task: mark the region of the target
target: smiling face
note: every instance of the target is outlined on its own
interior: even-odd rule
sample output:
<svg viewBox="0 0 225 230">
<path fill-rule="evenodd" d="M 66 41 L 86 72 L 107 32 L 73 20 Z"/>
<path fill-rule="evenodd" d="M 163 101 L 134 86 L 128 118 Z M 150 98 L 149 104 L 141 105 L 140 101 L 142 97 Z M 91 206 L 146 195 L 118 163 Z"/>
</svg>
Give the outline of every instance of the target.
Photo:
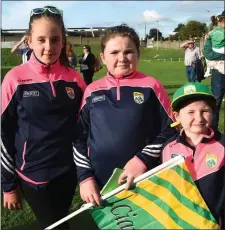
<svg viewBox="0 0 225 230">
<path fill-rule="evenodd" d="M 59 57 L 61 53 L 61 51 L 63 47 L 62 32 L 60 27 L 53 21 L 45 17 L 43 17 L 33 21 L 31 34 L 29 38 L 29 47 L 34 50 L 33 51 L 36 56 L 39 60 L 47 65 L 54 63 Z"/>
<path fill-rule="evenodd" d="M 174 115 L 177 121 L 181 121 L 180 122 L 186 133 L 191 134 L 207 134 L 207 131 L 211 124 L 212 120 L 213 112 L 211 107 L 204 101 L 197 101 L 189 104 L 183 108 L 178 112 L 174 112 Z"/>
<path fill-rule="evenodd" d="M 110 73 L 115 76 L 123 76 L 131 74 L 135 69 L 136 71 L 138 60 L 138 51 L 133 41 L 128 37 L 117 36 L 112 38 L 106 42 L 104 51 L 101 55 L 102 60 L 105 65 Z"/>
</svg>

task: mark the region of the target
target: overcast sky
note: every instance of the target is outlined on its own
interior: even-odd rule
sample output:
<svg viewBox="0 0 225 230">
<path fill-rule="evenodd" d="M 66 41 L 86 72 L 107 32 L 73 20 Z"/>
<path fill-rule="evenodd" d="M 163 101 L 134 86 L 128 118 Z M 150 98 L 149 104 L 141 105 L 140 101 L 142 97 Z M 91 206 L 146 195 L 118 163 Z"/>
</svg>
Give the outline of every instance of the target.
<svg viewBox="0 0 225 230">
<path fill-rule="evenodd" d="M 31 9 L 48 5 L 53 5 L 63 10 L 63 15 L 66 28 L 82 27 L 111 26 L 126 23 L 137 31 L 142 38 L 145 34 L 145 23 L 146 21 L 147 34 L 150 28 L 157 28 L 157 20 L 159 29 L 163 34 L 164 38 L 173 32 L 174 28 L 180 23 L 185 23 L 190 20 L 195 20 L 209 24 L 211 16 L 220 14 L 224 9 L 224 5 L 223 1 L 2 1 L 2 29 L 27 29 L 28 27 L 29 18 Z"/>
</svg>

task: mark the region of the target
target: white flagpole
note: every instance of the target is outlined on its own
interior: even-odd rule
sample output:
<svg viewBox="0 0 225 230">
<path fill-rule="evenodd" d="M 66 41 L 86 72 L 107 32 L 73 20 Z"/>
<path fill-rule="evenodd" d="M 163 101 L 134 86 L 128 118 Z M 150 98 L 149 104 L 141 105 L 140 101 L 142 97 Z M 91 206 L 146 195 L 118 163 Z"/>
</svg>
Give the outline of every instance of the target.
<svg viewBox="0 0 225 230">
<path fill-rule="evenodd" d="M 171 159 L 149 171 L 135 178 L 133 183 L 136 184 L 139 182 L 152 176 L 159 172 L 172 167 L 179 164 L 184 162 L 184 161 L 183 157 L 179 155 Z M 94 206 L 92 203 L 89 203 L 85 204 L 78 210 L 72 213 L 58 221 L 46 228 L 47 229 L 49 230 L 54 228 L 59 225 L 75 216 L 88 209 Z M 125 190 L 126 183 L 122 185 L 112 191 L 101 197 L 102 200 L 105 200 L 114 195 L 124 190 Z"/>
</svg>

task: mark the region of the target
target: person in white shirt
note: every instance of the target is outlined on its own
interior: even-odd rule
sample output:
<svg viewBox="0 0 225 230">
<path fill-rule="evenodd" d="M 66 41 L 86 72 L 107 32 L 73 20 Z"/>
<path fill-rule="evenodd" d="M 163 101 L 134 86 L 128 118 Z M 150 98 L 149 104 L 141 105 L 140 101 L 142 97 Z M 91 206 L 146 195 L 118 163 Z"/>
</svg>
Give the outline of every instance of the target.
<svg viewBox="0 0 225 230">
<path fill-rule="evenodd" d="M 202 56 L 202 54 L 199 48 L 199 47 L 196 46 L 194 41 L 192 40 L 190 40 L 185 42 L 180 45 L 180 48 L 184 48 L 185 50 L 185 58 L 184 63 L 186 67 L 186 73 L 188 80 L 188 82 L 195 82 L 197 81 L 196 72 L 196 64 L 198 60 L 201 60 Z"/>
</svg>

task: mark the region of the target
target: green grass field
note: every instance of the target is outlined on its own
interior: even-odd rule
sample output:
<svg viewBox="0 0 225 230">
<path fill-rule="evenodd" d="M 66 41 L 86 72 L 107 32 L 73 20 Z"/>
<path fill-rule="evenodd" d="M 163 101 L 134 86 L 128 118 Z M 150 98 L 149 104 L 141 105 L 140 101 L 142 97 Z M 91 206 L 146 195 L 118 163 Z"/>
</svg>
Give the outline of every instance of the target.
<svg viewBox="0 0 225 230">
<path fill-rule="evenodd" d="M 140 61 L 138 67 L 139 70 L 143 72 L 160 80 L 166 89 L 170 97 L 172 96 L 176 89 L 182 85 L 186 82 L 185 68 L 184 67 L 183 62 L 153 62 L 149 63 L 145 61 Z M 3 230 L 26 230 L 30 229 L 34 230 L 38 228 L 33 214 L 26 202 L 24 200 L 23 207 L 23 211 L 18 211 L 18 212 L 6 210 L 2 207 L 2 220 L 1 224 Z M 80 222 L 75 222 L 72 218 L 70 222 L 72 229 L 87 229 L 91 230 L 95 228 L 93 228 L 93 224 L 88 222 L 86 219 L 85 213 L 80 219 Z M 171 50 L 160 50 L 159 53 L 161 57 L 168 58 L 183 58 L 183 52 Z M 150 50 L 143 49 L 140 59 L 145 60 L 153 57 L 157 54 L 156 50 Z M 74 211 L 80 207 L 82 203 L 79 197 L 79 194 L 77 193 L 74 198 L 70 212 Z M 222 132 L 224 132 L 224 103 L 223 103 L 220 114 L 220 120 L 219 127 Z M 95 74 L 94 80 L 101 78 L 106 73 L 106 69 L 104 66 L 101 71 Z M 1 72 L 3 78 L 10 67 L 2 67 Z M 210 79 L 202 81 L 206 84 L 210 85 Z"/>
</svg>

